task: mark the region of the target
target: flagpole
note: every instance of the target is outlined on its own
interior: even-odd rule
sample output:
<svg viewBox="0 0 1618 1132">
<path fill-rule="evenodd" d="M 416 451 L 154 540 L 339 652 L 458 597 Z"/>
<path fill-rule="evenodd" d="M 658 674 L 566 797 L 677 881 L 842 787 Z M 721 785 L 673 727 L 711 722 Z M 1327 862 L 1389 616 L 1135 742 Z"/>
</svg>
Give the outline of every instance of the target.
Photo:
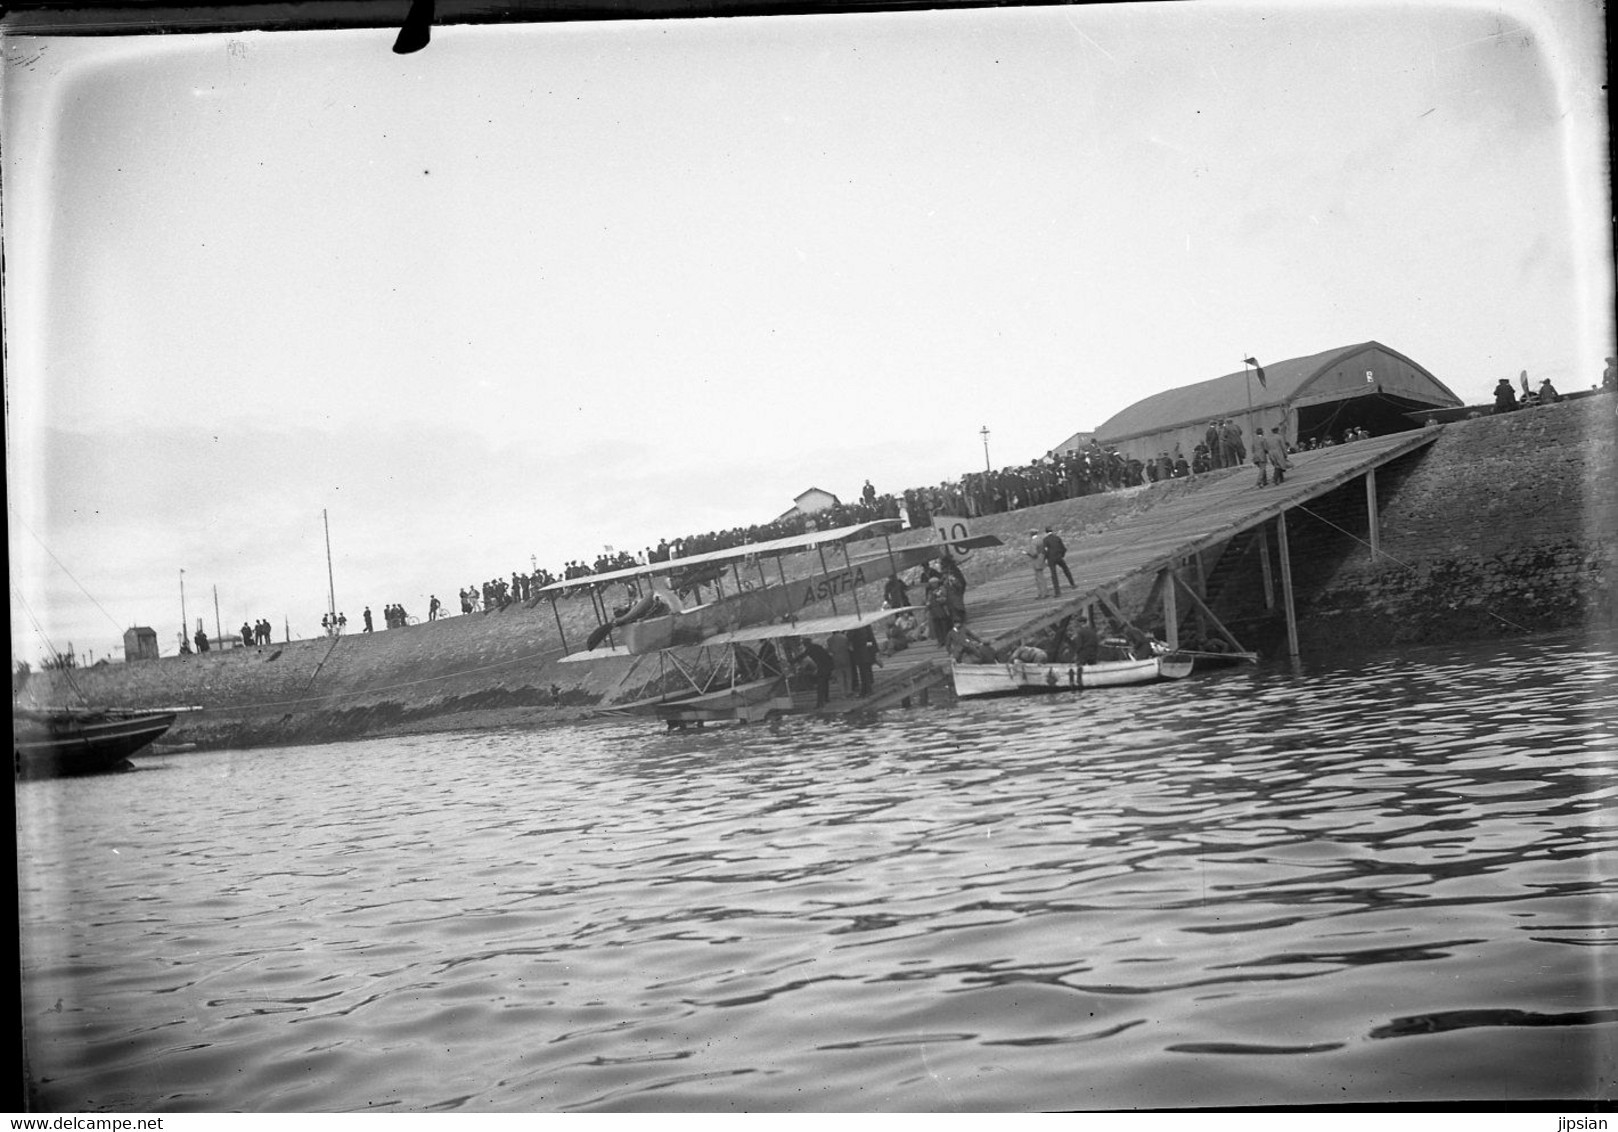
<svg viewBox="0 0 1618 1132">
<path fill-rule="evenodd" d="M 1250 443 L 1254 435 L 1253 429 L 1253 411 L 1251 391 L 1251 371 L 1248 359 L 1253 355 L 1247 355 L 1244 359 L 1244 381 L 1246 389 L 1248 409 L 1247 414 L 1247 434 Z"/>
</svg>

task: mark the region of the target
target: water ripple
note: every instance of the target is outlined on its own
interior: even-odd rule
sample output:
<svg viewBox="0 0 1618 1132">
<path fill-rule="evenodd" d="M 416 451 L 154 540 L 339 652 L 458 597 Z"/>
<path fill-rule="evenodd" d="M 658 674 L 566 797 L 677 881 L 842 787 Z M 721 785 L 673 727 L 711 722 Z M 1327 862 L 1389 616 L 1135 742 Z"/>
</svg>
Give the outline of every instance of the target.
<svg viewBox="0 0 1618 1132">
<path fill-rule="evenodd" d="M 673 734 L 630 723 L 149 758 L 128 776 L 19 784 L 17 837 L 25 1028 L 38 1108 L 77 1111 L 889 1110 L 1130 1108 L 1594 1096 L 1602 1030 L 1618 1019 L 1601 971 L 1618 932 L 1615 642 L 1568 635 L 1497 645 L 1410 651 L 1355 667 L 1267 667 L 1116 694 L 987 703 L 846 721 L 784 720 L 736 731 Z"/>
</svg>

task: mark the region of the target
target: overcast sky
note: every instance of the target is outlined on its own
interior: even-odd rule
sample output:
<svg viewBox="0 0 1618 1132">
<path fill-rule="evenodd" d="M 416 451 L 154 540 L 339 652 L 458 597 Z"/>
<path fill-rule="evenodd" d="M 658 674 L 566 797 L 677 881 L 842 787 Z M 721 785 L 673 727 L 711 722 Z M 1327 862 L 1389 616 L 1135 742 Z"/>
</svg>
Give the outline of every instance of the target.
<svg viewBox="0 0 1618 1132">
<path fill-rule="evenodd" d="M 883 491 L 934 483 L 983 466 L 983 426 L 995 465 L 1025 462 L 1146 395 L 1241 368 L 1374 338 L 1418 361 L 1469 403 L 1523 369 L 1568 391 L 1596 384 L 1614 337 L 1602 10 L 1581 0 L 1485 5 L 1130 5 L 435 29 L 426 51 L 397 57 L 391 30 L 6 40 L 3 94 L 9 527 L 14 657 L 38 662 L 45 645 L 119 655 L 124 627 L 149 624 L 173 653 L 183 574 L 188 615 L 214 629 L 213 587 L 226 631 L 258 616 L 313 636 L 328 593 L 322 510 L 329 514 L 337 603 L 357 628 L 361 608 L 402 601 L 410 612 L 499 574 L 775 517 L 811 484 L 851 498 L 867 476 Z"/>
</svg>

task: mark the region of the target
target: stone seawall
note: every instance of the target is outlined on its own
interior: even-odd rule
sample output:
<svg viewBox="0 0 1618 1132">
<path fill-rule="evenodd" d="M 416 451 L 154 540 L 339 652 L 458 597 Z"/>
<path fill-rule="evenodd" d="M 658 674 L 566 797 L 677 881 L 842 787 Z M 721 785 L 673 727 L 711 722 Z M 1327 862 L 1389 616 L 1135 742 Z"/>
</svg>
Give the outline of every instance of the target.
<svg viewBox="0 0 1618 1132">
<path fill-rule="evenodd" d="M 1618 396 L 1603 394 L 1543 407 L 1449 424 L 1429 450 L 1403 468 L 1379 473 L 1381 555 L 1375 561 L 1363 545 L 1328 566 L 1330 571 L 1300 610 L 1300 643 L 1306 656 L 1345 647 L 1361 648 L 1501 636 L 1580 626 L 1612 628 L 1618 606 L 1618 495 L 1614 479 L 1618 429 Z"/>
<path fill-rule="evenodd" d="M 1548 407 L 1447 425 L 1434 445 L 1379 472 L 1382 556 L 1374 563 L 1364 548 L 1339 549 L 1317 561 L 1298 561 L 1300 637 L 1305 654 L 1540 631 L 1584 624 L 1611 626 L 1618 608 L 1618 497 L 1614 482 L 1617 397 L 1602 395 Z M 205 710 L 184 716 L 164 741 L 223 747 L 322 741 L 396 732 L 545 723 L 578 719 L 598 707 L 647 695 L 661 677 L 656 655 L 588 664 L 557 663 L 564 651 L 552 606 L 544 603 L 392 630 L 76 670 L 72 681 L 88 701 L 115 706 L 201 705 Z M 973 520 L 975 532 L 999 534 L 1008 545 L 974 553 L 965 565 L 969 582 L 1027 569 L 1020 542 L 1029 526 L 1055 525 L 1071 542 L 1230 475 L 1251 476 L 1245 469 L 1078 499 Z M 559 601 L 558 612 L 569 645 L 579 648 L 595 622 L 587 597 Z M 41 704 L 79 701 L 60 673 L 34 673 L 25 699 Z M 895 536 L 896 548 L 932 540 L 930 530 Z"/>
<path fill-rule="evenodd" d="M 200 706 L 205 710 L 184 715 L 164 740 L 214 746 L 321 741 L 358 736 L 457 712 L 533 708 L 566 719 L 598 703 L 629 663 L 567 667 L 568 688 L 558 684 L 555 659 L 564 653 L 550 605 L 542 602 L 531 610 L 516 604 L 504 610 L 366 634 L 361 633 L 77 670 L 72 681 L 88 701 L 115 707 Z M 26 690 L 29 698 L 44 703 L 77 702 L 60 673 L 34 673 Z M 592 622 L 586 600 L 562 602 L 563 623 L 570 642 L 582 641 Z"/>
</svg>

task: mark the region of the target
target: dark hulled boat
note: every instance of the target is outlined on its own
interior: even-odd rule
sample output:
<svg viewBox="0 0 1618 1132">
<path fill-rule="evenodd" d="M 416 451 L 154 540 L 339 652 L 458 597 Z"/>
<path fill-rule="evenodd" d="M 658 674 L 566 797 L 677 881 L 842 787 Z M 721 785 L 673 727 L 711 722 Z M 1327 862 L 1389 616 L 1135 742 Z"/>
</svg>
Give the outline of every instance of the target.
<svg viewBox="0 0 1618 1132">
<path fill-rule="evenodd" d="M 14 707 L 15 766 L 18 777 L 35 778 L 90 774 L 114 769 L 165 733 L 177 719 L 174 711 L 130 711 L 111 709 L 31 709 Z"/>
</svg>

